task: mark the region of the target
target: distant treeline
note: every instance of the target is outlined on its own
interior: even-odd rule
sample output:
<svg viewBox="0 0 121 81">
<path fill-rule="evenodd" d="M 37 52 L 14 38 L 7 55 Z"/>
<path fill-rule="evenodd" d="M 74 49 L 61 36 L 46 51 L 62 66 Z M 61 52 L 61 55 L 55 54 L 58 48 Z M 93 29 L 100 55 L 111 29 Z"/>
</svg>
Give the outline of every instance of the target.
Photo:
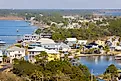
<svg viewBox="0 0 121 81">
<path fill-rule="evenodd" d="M 37 14 L 43 13 L 41 14 L 47 14 L 58 13 L 62 15 L 89 15 L 94 13 L 92 12 L 96 12 L 99 10 L 95 10 L 81 9 L 64 9 L 66 10 L 62 9 L 1 9 L 0 12 L 0 16 L 14 15 L 20 16 L 24 16 L 27 14 L 25 13 L 34 14 L 32 15 Z"/>
</svg>

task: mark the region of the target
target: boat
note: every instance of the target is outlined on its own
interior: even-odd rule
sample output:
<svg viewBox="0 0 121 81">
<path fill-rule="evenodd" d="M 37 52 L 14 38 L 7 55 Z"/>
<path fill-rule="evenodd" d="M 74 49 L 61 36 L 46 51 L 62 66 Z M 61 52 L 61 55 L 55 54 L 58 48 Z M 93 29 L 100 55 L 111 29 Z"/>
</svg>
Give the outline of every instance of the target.
<svg viewBox="0 0 121 81">
<path fill-rule="evenodd" d="M 0 39 L 0 46 L 7 44 L 6 43 Z"/>
<path fill-rule="evenodd" d="M 117 54 L 116 56 L 115 54 L 115 60 L 121 60 L 121 54 Z"/>
</svg>

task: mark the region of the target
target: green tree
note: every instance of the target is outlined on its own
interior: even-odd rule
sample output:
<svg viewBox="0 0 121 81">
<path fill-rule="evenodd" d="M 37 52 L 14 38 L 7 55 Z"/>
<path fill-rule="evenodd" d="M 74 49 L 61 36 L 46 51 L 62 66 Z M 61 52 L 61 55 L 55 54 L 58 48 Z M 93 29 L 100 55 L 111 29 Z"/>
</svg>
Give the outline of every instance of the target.
<svg viewBox="0 0 121 81">
<path fill-rule="evenodd" d="M 36 34 L 40 34 L 42 32 L 41 29 L 37 29 L 35 32 Z"/>
<path fill-rule="evenodd" d="M 3 55 L 3 63 L 6 62 L 7 58 L 7 56 L 5 55 Z"/>
<path fill-rule="evenodd" d="M 105 46 L 104 49 L 106 53 L 107 55 L 110 50 L 109 46 Z"/>
<path fill-rule="evenodd" d="M 44 66 L 47 62 L 48 58 L 47 60 L 48 54 L 44 51 L 43 50 L 40 54 L 35 56 L 36 62 L 38 64 L 40 64 Z"/>
<path fill-rule="evenodd" d="M 109 66 L 108 67 L 104 73 L 104 75 L 109 74 L 110 74 L 112 80 L 115 80 L 118 76 L 118 71 L 116 70 L 118 70 L 114 64 L 112 64 Z"/>
</svg>

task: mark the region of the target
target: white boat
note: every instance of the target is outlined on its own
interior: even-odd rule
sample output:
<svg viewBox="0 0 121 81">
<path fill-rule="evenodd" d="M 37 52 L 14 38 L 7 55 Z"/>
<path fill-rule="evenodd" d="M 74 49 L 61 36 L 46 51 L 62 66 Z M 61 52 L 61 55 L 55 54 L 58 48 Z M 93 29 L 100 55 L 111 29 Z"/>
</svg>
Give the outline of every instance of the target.
<svg viewBox="0 0 121 81">
<path fill-rule="evenodd" d="M 0 45 L 2 45 L 7 44 L 5 42 L 0 39 Z"/>
<path fill-rule="evenodd" d="M 115 54 L 115 60 L 121 60 L 121 54 L 117 54 L 116 56 Z"/>
</svg>

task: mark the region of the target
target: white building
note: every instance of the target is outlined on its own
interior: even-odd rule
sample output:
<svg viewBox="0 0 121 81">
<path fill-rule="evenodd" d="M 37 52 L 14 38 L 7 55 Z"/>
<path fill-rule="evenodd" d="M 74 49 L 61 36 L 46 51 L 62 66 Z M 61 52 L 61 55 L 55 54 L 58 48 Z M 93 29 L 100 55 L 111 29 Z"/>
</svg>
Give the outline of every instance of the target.
<svg viewBox="0 0 121 81">
<path fill-rule="evenodd" d="M 71 41 L 74 42 L 72 41 L 76 42 L 78 40 L 75 38 L 66 38 L 66 41 L 71 42 Z"/>
<path fill-rule="evenodd" d="M 73 16 L 63 16 L 64 19 L 77 19 Z"/>
<path fill-rule="evenodd" d="M 121 51 L 121 46 L 117 46 L 116 45 L 115 50 Z"/>
<path fill-rule="evenodd" d="M 71 51 L 71 47 L 68 47 L 70 46 L 64 43 L 59 43 L 61 44 L 58 44 L 59 51 L 60 50 L 64 52 L 66 52 Z"/>
<path fill-rule="evenodd" d="M 40 36 L 35 34 L 33 35 L 29 34 L 25 34 L 23 37 L 23 41 L 26 42 L 36 42 L 40 37 Z"/>
<path fill-rule="evenodd" d="M 18 59 L 22 59 L 20 58 L 25 57 L 25 49 L 23 48 L 21 48 L 14 46 L 6 50 L 6 53 L 7 57 L 10 57 L 11 61 L 15 58 Z"/>
<path fill-rule="evenodd" d="M 37 61 L 35 60 L 35 56 L 39 54 L 44 51 L 48 53 L 46 54 L 59 54 L 59 51 L 55 50 L 49 50 L 42 47 L 35 47 L 34 49 L 30 49 L 28 50 L 29 54 L 29 61 L 33 62 Z"/>
<path fill-rule="evenodd" d="M 54 41 L 54 40 L 47 38 L 43 38 L 39 39 L 36 43 L 42 44 L 41 45 L 42 47 L 49 50 L 58 50 L 58 46 Z"/>
<path fill-rule="evenodd" d="M 66 41 L 67 45 L 72 46 L 77 43 L 77 39 L 75 38 L 66 38 L 65 43 Z"/>
</svg>

